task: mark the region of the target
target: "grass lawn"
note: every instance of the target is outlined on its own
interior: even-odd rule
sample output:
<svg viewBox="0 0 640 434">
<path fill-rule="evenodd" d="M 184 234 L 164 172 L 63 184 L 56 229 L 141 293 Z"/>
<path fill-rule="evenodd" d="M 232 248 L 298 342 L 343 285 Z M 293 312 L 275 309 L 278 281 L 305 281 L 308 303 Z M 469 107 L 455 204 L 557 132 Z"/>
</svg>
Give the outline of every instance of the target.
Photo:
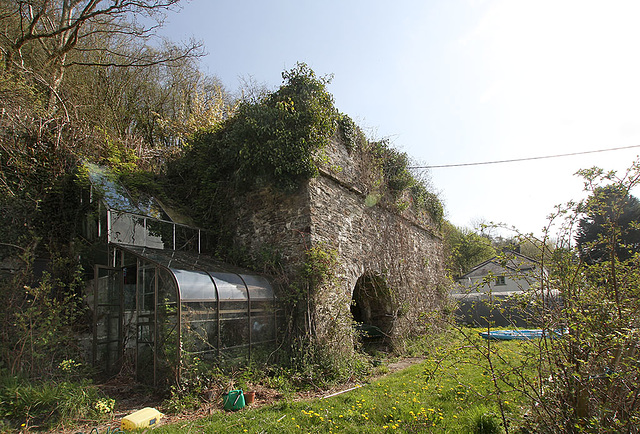
<svg viewBox="0 0 640 434">
<path fill-rule="evenodd" d="M 467 330 L 470 339 L 465 339 L 458 333 L 450 333 L 433 343 L 425 355 L 425 361 L 385 377 L 374 379 L 355 390 L 324 399 L 297 402 L 285 400 L 272 405 L 258 408 L 247 408 L 234 413 L 218 412 L 206 418 L 181 424 L 160 426 L 154 432 L 161 433 L 220 432 L 279 433 L 300 432 L 307 433 L 412 432 L 483 433 L 502 432 L 499 404 L 503 409 L 509 421 L 522 413 L 523 398 L 507 386 L 506 382 L 517 381 L 518 376 L 495 378 L 501 391 L 497 393 L 488 363 L 475 346 L 486 348 L 487 342 L 479 339 L 475 330 Z M 491 349 L 496 352 L 493 360 L 504 373 L 512 370 L 503 368 L 519 366 L 525 359 L 530 343 L 519 341 L 491 342 Z"/>
</svg>

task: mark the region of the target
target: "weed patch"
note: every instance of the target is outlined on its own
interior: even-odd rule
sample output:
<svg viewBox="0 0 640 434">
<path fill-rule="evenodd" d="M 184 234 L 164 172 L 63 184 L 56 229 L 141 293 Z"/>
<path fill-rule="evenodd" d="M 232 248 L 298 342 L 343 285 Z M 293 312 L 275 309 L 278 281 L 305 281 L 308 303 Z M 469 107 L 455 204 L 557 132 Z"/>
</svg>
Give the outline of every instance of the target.
<svg viewBox="0 0 640 434">
<path fill-rule="evenodd" d="M 11 427 L 25 429 L 32 428 L 51 428 L 65 421 L 69 422 L 78 419 L 99 419 L 103 416 L 112 412 L 115 404 L 114 400 L 104 397 L 96 387 L 86 380 L 80 381 L 42 382 L 28 381 L 13 377 L 5 377 L 0 380 L 0 416 L 9 423 Z"/>
</svg>

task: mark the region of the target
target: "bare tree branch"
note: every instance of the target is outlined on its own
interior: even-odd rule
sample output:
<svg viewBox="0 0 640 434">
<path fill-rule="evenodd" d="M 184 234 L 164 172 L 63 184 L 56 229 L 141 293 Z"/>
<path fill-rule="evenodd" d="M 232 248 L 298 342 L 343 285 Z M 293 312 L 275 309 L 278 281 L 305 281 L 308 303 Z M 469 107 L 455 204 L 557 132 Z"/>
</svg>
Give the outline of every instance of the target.
<svg viewBox="0 0 640 434">
<path fill-rule="evenodd" d="M 181 47 L 171 46 L 155 50 L 149 47 L 139 51 L 131 51 L 130 47 L 137 44 L 113 44 L 113 38 L 124 38 L 120 41 L 141 39 L 148 41 L 157 36 L 156 31 L 161 26 L 165 13 L 178 4 L 180 0 L 4 0 L 0 8 L 0 18 L 4 24 L 0 30 L 0 39 L 6 72 L 16 68 L 35 70 L 43 68 L 42 75 L 47 77 L 47 86 L 50 90 L 49 109 L 55 109 L 56 101 L 61 101 L 58 93 L 65 76 L 65 70 L 72 66 L 113 67 L 147 67 L 162 64 L 169 64 L 190 58 L 203 56 L 202 44 L 193 40 Z M 155 24 L 141 24 L 136 19 L 139 15 L 155 20 Z M 33 48 L 26 52 L 27 47 L 39 48 L 35 56 Z"/>
</svg>

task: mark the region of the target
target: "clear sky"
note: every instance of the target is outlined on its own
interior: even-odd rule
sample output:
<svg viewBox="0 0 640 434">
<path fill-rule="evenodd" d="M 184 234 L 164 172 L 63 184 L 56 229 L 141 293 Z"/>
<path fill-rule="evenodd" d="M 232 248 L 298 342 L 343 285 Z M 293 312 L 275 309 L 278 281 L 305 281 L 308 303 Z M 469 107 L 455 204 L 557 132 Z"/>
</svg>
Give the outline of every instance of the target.
<svg viewBox="0 0 640 434">
<path fill-rule="evenodd" d="M 241 77 L 249 77 L 274 89 L 281 84 L 281 73 L 304 61 L 319 75 L 334 74 L 329 89 L 339 110 L 351 116 L 372 139 L 389 138 L 395 147 L 407 153 L 420 164 L 433 165 L 478 162 L 543 156 L 640 145 L 640 1 L 538 0 L 399 0 L 391 1 L 365 0 L 237 0 L 231 1 L 191 0 L 176 14 L 169 14 L 164 32 L 175 40 L 202 39 L 209 54 L 202 61 L 206 71 L 220 78 L 229 91 L 238 89 Z M 640 148 L 526 162 L 451 168 L 431 169 L 432 182 L 445 205 L 448 220 L 459 226 L 470 226 L 478 220 L 508 223 L 523 231 L 538 233 L 557 204 L 582 197 L 582 182 L 573 175 L 578 169 L 595 166 L 622 171 L 640 154 Z"/>
</svg>

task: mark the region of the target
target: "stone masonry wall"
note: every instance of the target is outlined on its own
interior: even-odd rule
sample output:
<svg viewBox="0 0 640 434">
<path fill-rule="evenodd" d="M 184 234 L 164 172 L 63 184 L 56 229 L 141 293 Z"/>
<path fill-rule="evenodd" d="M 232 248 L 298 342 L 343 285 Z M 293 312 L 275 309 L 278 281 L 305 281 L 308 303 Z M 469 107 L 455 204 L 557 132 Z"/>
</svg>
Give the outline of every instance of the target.
<svg viewBox="0 0 640 434">
<path fill-rule="evenodd" d="M 372 174 L 367 171 L 367 161 L 349 152 L 334 139 L 329 148 L 328 163 L 322 167 L 320 176 L 310 180 L 294 194 L 279 193 L 267 190 L 251 193 L 235 200 L 236 225 L 235 234 L 237 244 L 254 252 L 267 248 L 277 249 L 283 257 L 285 273 L 297 273 L 305 259 L 305 250 L 315 246 L 336 250 L 338 255 L 337 278 L 333 283 L 317 290 L 312 301 L 313 311 L 309 314 L 314 320 L 314 332 L 319 341 L 330 345 L 337 342 L 353 347 L 349 337 L 353 336 L 350 307 L 354 290 L 359 278 L 378 275 L 385 282 L 390 294 L 390 313 L 393 317 L 393 325 L 389 331 L 390 336 L 403 336 L 422 331 L 426 325 L 424 316 L 438 310 L 442 299 L 444 276 L 444 263 L 441 239 L 427 217 L 417 216 L 409 209 L 400 214 L 387 199 L 373 204 L 369 199 Z"/>
<path fill-rule="evenodd" d="M 281 255 L 285 271 L 293 274 L 304 260 L 304 253 L 308 243 L 310 228 L 310 211 L 307 187 L 303 186 L 294 194 L 286 194 L 266 189 L 256 192 L 252 192 L 234 200 L 235 224 L 235 243 L 253 254 L 274 249 Z"/>
<path fill-rule="evenodd" d="M 423 315 L 437 309 L 441 300 L 440 291 L 444 276 L 442 242 L 429 228 L 422 227 L 413 221 L 378 206 L 366 206 L 365 195 L 350 189 L 328 176 L 321 176 L 312 180 L 309 186 L 311 219 L 311 236 L 312 244 L 322 243 L 337 250 L 339 267 L 337 271 L 340 283 L 338 288 L 333 288 L 334 294 L 323 297 L 325 307 L 316 313 L 320 316 L 332 318 L 343 315 L 350 315 L 349 307 L 357 280 L 364 276 L 383 276 L 393 296 L 394 325 L 391 331 L 391 336 L 400 336 L 420 332 L 425 323 Z M 319 318 L 319 323 L 325 322 L 328 318 Z"/>
</svg>

